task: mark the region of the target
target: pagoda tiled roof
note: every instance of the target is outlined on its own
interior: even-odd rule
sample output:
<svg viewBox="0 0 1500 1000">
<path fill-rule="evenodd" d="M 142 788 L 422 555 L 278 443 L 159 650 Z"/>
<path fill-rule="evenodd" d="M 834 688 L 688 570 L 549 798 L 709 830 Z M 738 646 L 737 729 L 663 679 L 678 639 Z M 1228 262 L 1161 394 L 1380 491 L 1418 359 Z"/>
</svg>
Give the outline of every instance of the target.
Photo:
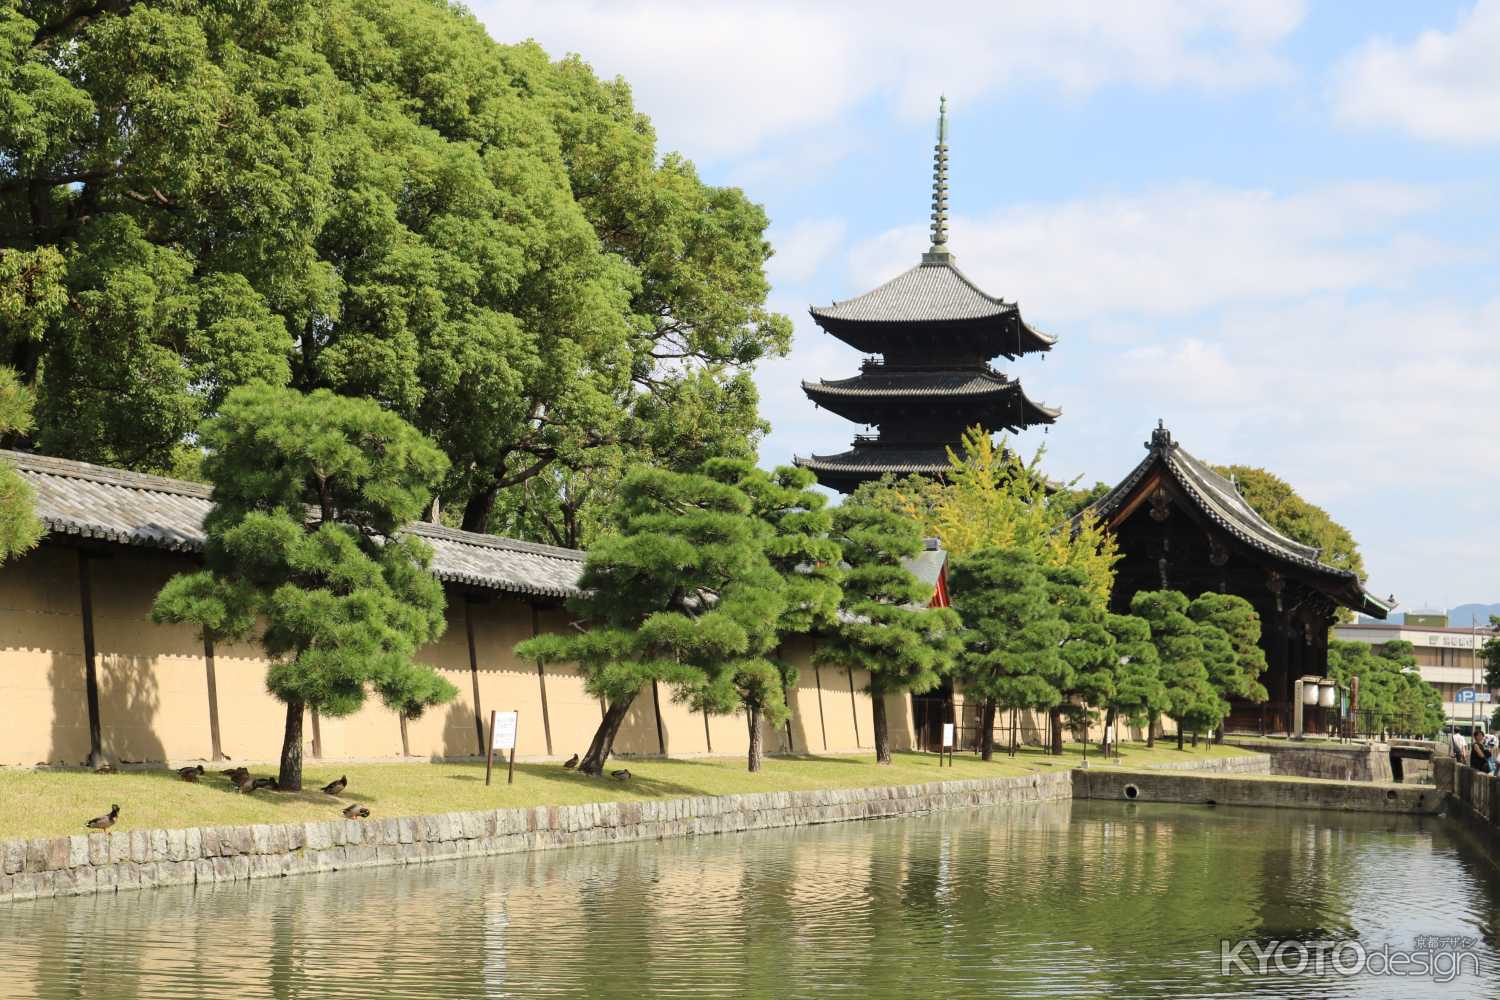
<svg viewBox="0 0 1500 1000">
<path fill-rule="evenodd" d="M 822 406 L 836 397 L 855 399 L 921 399 L 925 397 L 966 397 L 977 400 L 1009 400 L 1018 394 L 1031 419 L 1025 423 L 1050 423 L 1062 415 L 1062 411 L 1028 399 L 1020 384 L 999 373 L 988 370 L 903 369 L 885 366 L 865 366 L 865 370 L 852 378 L 830 379 L 814 382 L 802 381 L 802 391 Z"/>
<path fill-rule="evenodd" d="M 794 457 L 794 464 L 816 472 L 847 473 L 874 478 L 887 473 L 899 475 L 917 474 L 930 475 L 945 473 L 951 468 L 945 447 L 940 445 L 925 447 L 900 447 L 873 444 L 832 455 L 813 455 L 806 457 Z"/>
<path fill-rule="evenodd" d="M 1019 325 L 1019 354 L 1049 350 L 1057 339 L 1032 328 L 1021 319 L 1018 304 L 986 294 L 950 260 L 921 263 L 872 290 L 856 297 L 829 305 L 811 307 L 811 315 L 821 324 L 905 324 L 971 322 L 1003 319 Z"/>
<path fill-rule="evenodd" d="M 1148 455 L 1116 487 L 1093 505 L 1092 511 L 1106 521 L 1133 496 L 1136 488 L 1154 468 L 1163 467 L 1202 514 L 1239 541 L 1279 561 L 1351 587 L 1348 605 L 1362 612 L 1383 618 L 1391 609 L 1390 605 L 1364 590 L 1356 572 L 1322 563 L 1320 549 L 1291 539 L 1268 523 L 1239 492 L 1235 484 L 1178 444 L 1164 426 L 1159 425 L 1147 443 Z"/>
<path fill-rule="evenodd" d="M 203 484 L 52 457 L 0 450 L 0 460 L 13 465 L 35 493 L 36 511 L 48 534 L 198 554 L 207 542 L 202 521 L 213 505 L 211 488 Z M 415 521 L 402 530 L 425 540 L 433 551 L 431 570 L 440 580 L 507 592 L 565 598 L 577 593 L 585 554 L 579 551 Z"/>
</svg>

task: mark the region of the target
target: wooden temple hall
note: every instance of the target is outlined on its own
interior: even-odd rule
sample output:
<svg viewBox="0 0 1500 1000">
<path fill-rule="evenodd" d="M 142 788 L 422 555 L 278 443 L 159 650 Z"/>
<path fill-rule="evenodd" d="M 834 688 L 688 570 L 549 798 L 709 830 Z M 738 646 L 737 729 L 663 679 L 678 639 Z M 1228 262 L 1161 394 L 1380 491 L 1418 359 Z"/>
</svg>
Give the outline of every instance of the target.
<svg viewBox="0 0 1500 1000">
<path fill-rule="evenodd" d="M 1321 563 L 1319 549 L 1296 542 L 1277 531 L 1249 506 L 1234 484 L 1180 446 L 1160 423 L 1146 443 L 1147 456 L 1110 492 L 1092 507 L 1116 535 L 1121 553 L 1112 599 L 1113 611 L 1126 611 L 1135 592 L 1171 588 L 1192 597 L 1208 591 L 1232 593 L 1249 600 L 1259 614 L 1268 666 L 1261 679 L 1270 697 L 1265 704 L 1234 702 L 1226 730 L 1288 732 L 1294 681 L 1303 676 L 1326 674 L 1329 630 L 1340 606 L 1383 619 L 1395 604 L 1368 594 L 1354 572 Z"/>
<path fill-rule="evenodd" d="M 990 365 L 999 355 L 1013 361 L 1025 354 L 1048 352 L 1056 341 L 1023 321 L 1017 304 L 985 293 L 960 271 L 948 246 L 948 157 L 946 103 L 940 106 L 933 180 L 931 245 L 919 264 L 864 295 L 809 310 L 821 329 L 869 355 L 857 376 L 801 383 L 811 402 L 877 433 L 856 435 L 849 451 L 795 458 L 797 464 L 813 471 L 822 485 L 844 493 L 885 474 L 939 475 L 948 469 L 947 448 L 958 448 L 964 430 L 976 424 L 997 432 L 1053 423 L 1061 412 L 1028 399 L 1019 383 Z"/>
</svg>

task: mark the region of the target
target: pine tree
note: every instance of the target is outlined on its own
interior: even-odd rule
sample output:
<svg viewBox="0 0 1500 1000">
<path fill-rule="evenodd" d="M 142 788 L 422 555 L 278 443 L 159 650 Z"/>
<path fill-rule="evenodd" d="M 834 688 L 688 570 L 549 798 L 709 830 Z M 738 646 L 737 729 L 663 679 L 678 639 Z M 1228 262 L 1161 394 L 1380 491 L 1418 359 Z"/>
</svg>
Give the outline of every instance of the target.
<svg viewBox="0 0 1500 1000">
<path fill-rule="evenodd" d="M 1091 589 L 1088 577 L 1078 566 L 1048 568 L 1044 574 L 1050 599 L 1067 630 L 1058 652 L 1062 666 L 1052 683 L 1063 693 L 1064 703 L 1049 709 L 1052 753 L 1060 755 L 1063 751 L 1063 714 L 1066 708 L 1072 722 L 1087 725 L 1091 714 L 1089 707 L 1103 705 L 1113 695 L 1118 659 L 1114 637 L 1106 626 L 1107 608 Z"/>
<path fill-rule="evenodd" d="M 1211 730 L 1223 719 L 1225 707 L 1210 681 L 1206 661 L 1207 654 L 1198 625 L 1186 614 L 1189 604 L 1186 596 L 1176 591 L 1141 591 L 1133 597 L 1131 607 L 1132 613 L 1148 622 L 1160 664 L 1159 675 L 1166 692 L 1165 713 L 1177 723 L 1178 747 L 1182 748 L 1185 731 Z"/>
<path fill-rule="evenodd" d="M 1223 633 L 1233 650 L 1232 662 L 1220 674 L 1210 670 L 1210 680 L 1225 698 L 1235 697 L 1255 702 L 1265 702 L 1269 695 L 1258 679 L 1267 667 L 1266 655 L 1260 645 L 1261 627 L 1259 616 L 1248 600 L 1238 595 L 1206 592 L 1190 602 L 1187 614 L 1195 621 L 1212 625 Z"/>
<path fill-rule="evenodd" d="M 1135 615 L 1106 615 L 1105 625 L 1114 639 L 1117 664 L 1112 693 L 1106 702 L 1106 729 L 1112 729 L 1117 717 L 1123 717 L 1127 723 L 1147 727 L 1148 745 L 1154 742 L 1154 723 L 1168 705 L 1165 687 L 1160 678 L 1160 665 L 1149 622 Z"/>
<path fill-rule="evenodd" d="M 782 644 L 788 636 L 833 626 L 842 594 L 839 544 L 829 536 L 834 522 L 825 496 L 812 488 L 816 480 L 810 471 L 785 465 L 768 473 L 747 460 L 715 459 L 705 464 L 705 472 L 721 482 L 732 482 L 751 502 L 751 514 L 761 523 L 763 547 L 772 566 L 783 581 L 785 607 L 775 624 L 776 642 L 773 674 L 756 662 L 733 678 L 735 703 L 714 706 L 719 712 L 742 707 L 749 727 L 748 770 L 760 771 L 764 756 L 762 719 L 767 726 L 782 725 L 789 717 L 788 693 L 797 683 L 797 667 L 781 655 Z"/>
<path fill-rule="evenodd" d="M 966 693 L 983 699 L 980 733 L 982 759 L 992 759 L 992 734 L 996 709 L 1050 709 L 1060 703 L 1063 694 L 1054 682 L 1069 670 L 1059 651 L 1069 631 L 1048 591 L 1045 576 L 1032 557 L 1021 549 L 982 549 L 955 562 L 949 574 L 954 606 L 962 621 L 962 651 L 957 672 Z"/>
<path fill-rule="evenodd" d="M 612 518 L 614 531 L 600 538 L 589 551 L 580 582 L 582 593 L 568 603 L 587 628 L 578 634 L 549 634 L 519 643 L 516 654 L 528 660 L 577 662 L 584 675 L 588 692 L 607 701 L 605 714 L 578 769 L 584 773 L 600 775 L 630 706 L 643 686 L 655 680 L 669 684 L 676 695 L 701 707 L 723 704 L 732 695 L 735 676 L 780 677 L 767 656 L 775 643 L 775 625 L 784 608 L 783 583 L 766 558 L 762 525 L 750 514 L 751 503 L 740 489 L 705 475 L 637 467 L 622 480 Z"/>
<path fill-rule="evenodd" d="M 303 713 L 308 709 L 335 716 L 351 714 L 363 704 L 369 684 L 389 694 L 423 687 L 422 701 L 451 698 L 454 690 L 413 660 L 419 648 L 440 636 L 445 626 L 443 588 L 429 570 L 432 551 L 419 539 L 398 533 L 404 524 L 420 515 L 448 463 L 429 439 L 372 401 L 337 396 L 325 390 L 306 395 L 261 384 L 235 390 L 201 431 L 203 471 L 213 485 L 214 507 L 206 518 L 206 569 L 172 578 L 159 593 L 151 616 L 157 621 L 194 623 L 213 638 L 244 638 L 263 622 L 258 639 L 271 662 L 266 686 L 287 708 L 279 781 L 285 790 L 301 789 Z"/>
<path fill-rule="evenodd" d="M 817 662 L 867 670 L 870 676 L 868 691 L 872 699 L 874 738 L 877 763 L 890 764 L 891 756 L 884 696 L 901 692 L 925 693 L 938 685 L 959 652 L 959 618 L 951 609 L 930 607 L 931 588 L 917 579 L 901 562 L 922 552 L 922 538 L 915 523 L 899 514 L 847 502 L 833 512 L 834 532 L 846 565 L 839 622 L 830 630 L 814 654 Z"/>
</svg>

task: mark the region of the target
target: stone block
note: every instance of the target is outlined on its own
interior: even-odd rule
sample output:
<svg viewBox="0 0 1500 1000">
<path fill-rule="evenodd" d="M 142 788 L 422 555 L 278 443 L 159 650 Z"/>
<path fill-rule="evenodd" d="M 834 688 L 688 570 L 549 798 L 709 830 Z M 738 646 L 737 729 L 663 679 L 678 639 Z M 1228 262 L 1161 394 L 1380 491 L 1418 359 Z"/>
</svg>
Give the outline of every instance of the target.
<svg viewBox="0 0 1500 1000">
<path fill-rule="evenodd" d="M 190 828 L 184 832 L 184 843 L 185 859 L 191 861 L 199 861 L 203 856 L 201 831 L 197 828 Z"/>
<path fill-rule="evenodd" d="M 207 858 L 200 858 L 192 862 L 195 884 L 208 884 L 218 881 L 215 867 L 215 859 Z"/>
<path fill-rule="evenodd" d="M 171 860 L 170 856 L 169 835 L 167 830 L 161 829 L 149 830 L 150 848 L 150 860 L 157 863 Z"/>
<path fill-rule="evenodd" d="M 198 830 L 200 846 L 200 857 L 207 859 L 212 859 L 220 856 L 221 848 L 221 842 L 216 830 L 211 827 L 205 827 Z"/>
<path fill-rule="evenodd" d="M 131 830 L 130 835 L 130 861 L 139 865 L 144 864 L 151 860 L 151 842 L 148 830 Z"/>
<path fill-rule="evenodd" d="M 256 824 L 250 827 L 251 843 L 251 849 L 248 853 L 259 856 L 271 853 L 271 827 L 267 824 Z"/>
<path fill-rule="evenodd" d="M 27 844 L 25 840 L 11 840 L 5 842 L 0 853 L 0 871 L 8 875 L 13 875 L 24 871 L 26 867 Z"/>
<path fill-rule="evenodd" d="M 88 865 L 95 867 L 101 867 L 109 863 L 109 855 L 110 835 L 106 832 L 96 832 L 88 835 Z"/>
<path fill-rule="evenodd" d="M 13 880 L 11 897 L 14 902 L 30 901 L 36 899 L 35 883 L 36 873 L 24 872 L 14 876 Z"/>
<path fill-rule="evenodd" d="M 89 865 L 89 836 L 79 834 L 66 838 L 67 850 L 64 864 L 58 867 L 75 868 Z"/>
<path fill-rule="evenodd" d="M 187 856 L 186 839 L 186 831 L 181 829 L 166 830 L 166 861 L 179 862 L 186 860 Z"/>
</svg>

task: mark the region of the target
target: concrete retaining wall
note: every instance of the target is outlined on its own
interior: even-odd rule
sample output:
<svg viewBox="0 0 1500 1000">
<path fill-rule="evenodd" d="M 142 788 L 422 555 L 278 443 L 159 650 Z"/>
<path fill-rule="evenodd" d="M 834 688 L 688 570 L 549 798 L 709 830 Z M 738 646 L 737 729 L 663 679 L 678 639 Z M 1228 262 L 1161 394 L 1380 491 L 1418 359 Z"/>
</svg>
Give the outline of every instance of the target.
<svg viewBox="0 0 1500 1000">
<path fill-rule="evenodd" d="M 1415 814 L 1437 814 L 1442 798 L 1430 788 L 1350 782 L 1304 781 L 1147 771 L 1090 770 L 1074 772 L 1073 795 L 1074 799 L 1108 799 L 1201 804 Z"/>
<path fill-rule="evenodd" d="M 1389 783 L 1393 781 L 1388 747 L 1383 744 L 1341 746 L 1315 745 L 1293 742 L 1238 743 L 1230 741 L 1231 745 L 1269 755 L 1271 774 L 1278 775 L 1350 781 Z"/>
<path fill-rule="evenodd" d="M 1271 775 L 1272 758 L 1267 755 L 1246 755 L 1242 756 L 1206 758 L 1186 761 L 1155 764 L 1151 765 L 1150 771 L 1185 771 Z"/>
<path fill-rule="evenodd" d="M 1434 756 L 1432 762 L 1435 790 L 1440 796 L 1444 796 L 1457 815 L 1463 816 L 1489 830 L 1500 827 L 1500 778 L 1481 772 L 1458 762 L 1451 755 Z"/>
<path fill-rule="evenodd" d="M 167 830 L 138 830 L 0 842 L 0 903 L 198 883 L 223 882 L 384 865 L 394 865 L 624 841 L 645 840 L 901 816 L 1010 803 L 1065 799 L 1072 795 L 1071 776 L 1068 772 L 875 788 L 821 790 L 497 810 L 399 818 Z"/>
</svg>

